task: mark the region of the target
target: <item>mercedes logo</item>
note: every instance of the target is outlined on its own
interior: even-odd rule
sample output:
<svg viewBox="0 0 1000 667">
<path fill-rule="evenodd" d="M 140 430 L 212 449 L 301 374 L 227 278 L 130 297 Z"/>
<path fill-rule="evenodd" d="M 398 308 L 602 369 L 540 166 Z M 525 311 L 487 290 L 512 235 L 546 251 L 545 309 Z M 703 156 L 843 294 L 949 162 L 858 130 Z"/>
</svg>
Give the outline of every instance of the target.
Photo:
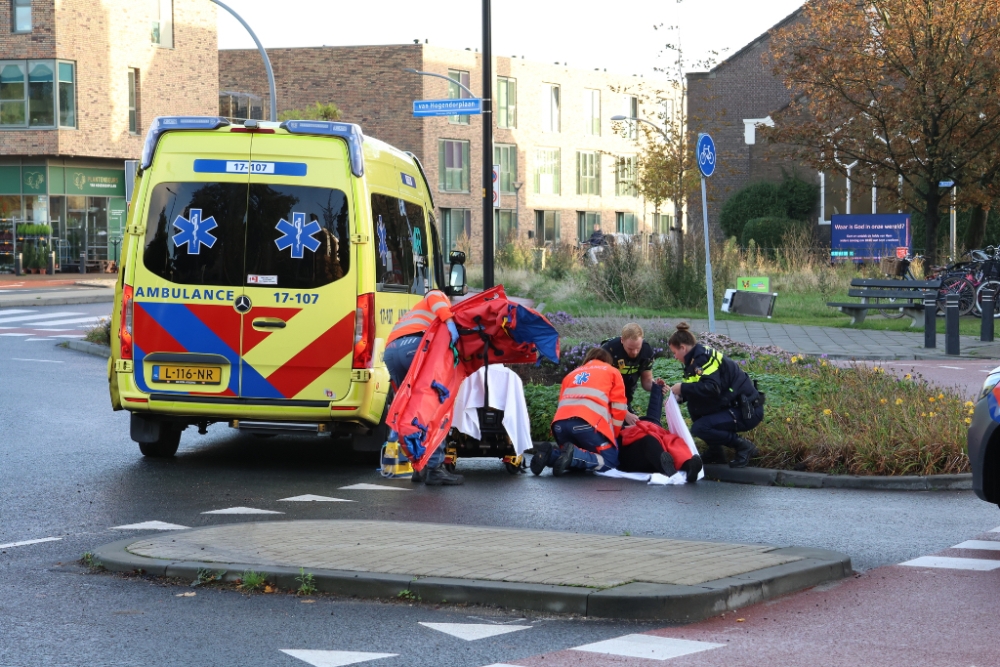
<svg viewBox="0 0 1000 667">
<path fill-rule="evenodd" d="M 252 307 L 252 303 L 249 297 L 242 295 L 236 299 L 234 306 L 235 310 L 240 313 L 243 314 L 249 311 Z"/>
</svg>

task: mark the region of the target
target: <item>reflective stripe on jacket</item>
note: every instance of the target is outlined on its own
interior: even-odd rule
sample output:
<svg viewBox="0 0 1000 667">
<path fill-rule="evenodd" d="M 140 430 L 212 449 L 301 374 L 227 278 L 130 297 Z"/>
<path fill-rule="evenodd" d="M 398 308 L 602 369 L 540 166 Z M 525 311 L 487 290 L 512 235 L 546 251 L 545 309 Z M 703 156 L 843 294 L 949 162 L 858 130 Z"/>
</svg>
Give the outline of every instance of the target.
<svg viewBox="0 0 1000 667">
<path fill-rule="evenodd" d="M 596 359 L 568 373 L 562 383 L 558 405 L 553 422 L 574 417 L 581 418 L 609 440 L 609 446 L 613 446 L 622 427 L 627 410 L 623 380 L 617 369 L 610 365 Z"/>
<path fill-rule="evenodd" d="M 740 396 L 745 395 L 751 400 L 757 399 L 759 395 L 750 378 L 735 362 L 713 349 L 697 344 L 686 356 L 680 398 L 687 403 L 690 416 L 693 420 L 731 408 L 738 403 Z"/>
<path fill-rule="evenodd" d="M 453 318 L 448 297 L 443 292 L 436 290 L 430 290 L 426 296 L 411 309 L 399 320 L 390 333 L 386 341 L 386 345 L 401 337 L 414 334 L 423 334 L 434 321 L 435 316 L 443 322 Z"/>
</svg>

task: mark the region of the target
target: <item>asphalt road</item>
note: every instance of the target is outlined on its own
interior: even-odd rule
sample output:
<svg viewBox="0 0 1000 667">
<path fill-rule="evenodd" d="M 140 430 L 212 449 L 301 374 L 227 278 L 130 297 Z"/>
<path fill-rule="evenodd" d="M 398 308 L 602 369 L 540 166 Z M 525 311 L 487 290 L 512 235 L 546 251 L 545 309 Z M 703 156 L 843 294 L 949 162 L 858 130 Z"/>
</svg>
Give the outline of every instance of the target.
<svg viewBox="0 0 1000 667">
<path fill-rule="evenodd" d="M 399 654 L 399 664 L 473 667 L 520 660 L 600 640 L 653 630 L 661 625 L 513 615 L 479 609 L 433 608 L 401 602 L 381 603 L 319 598 L 312 604 L 288 595 L 245 596 L 232 591 L 198 589 L 195 597 L 175 597 L 186 590 L 163 582 L 88 573 L 76 560 L 92 547 L 143 533 L 113 527 L 153 520 L 191 526 L 245 521 L 320 518 L 386 519 L 499 526 L 819 547 L 849 553 L 857 570 L 867 570 L 934 553 L 1000 525 L 1000 512 L 966 492 L 877 492 L 775 488 L 703 483 L 693 486 L 657 488 L 621 480 L 510 476 L 496 460 L 464 460 L 458 464 L 468 483 L 462 488 L 414 488 L 408 492 L 342 490 L 343 485 L 377 481 L 373 464 L 353 461 L 327 439 L 305 437 L 258 439 L 215 424 L 204 437 L 186 430 L 176 460 L 144 461 L 128 436 L 128 414 L 109 410 L 105 361 L 26 337 L 0 337 L 0 545 L 45 538 L 57 540 L 0 549 L 0 666 L 57 665 L 306 665 L 280 649 L 336 650 Z M 419 623 L 513 623 L 531 628 L 471 642 L 425 627 Z M 289 503 L 280 500 L 305 493 L 350 499 L 351 503 Z M 283 513 L 254 516 L 201 514 L 237 505 Z M 107 304 L 71 308 L 89 315 L 106 314 Z"/>
</svg>

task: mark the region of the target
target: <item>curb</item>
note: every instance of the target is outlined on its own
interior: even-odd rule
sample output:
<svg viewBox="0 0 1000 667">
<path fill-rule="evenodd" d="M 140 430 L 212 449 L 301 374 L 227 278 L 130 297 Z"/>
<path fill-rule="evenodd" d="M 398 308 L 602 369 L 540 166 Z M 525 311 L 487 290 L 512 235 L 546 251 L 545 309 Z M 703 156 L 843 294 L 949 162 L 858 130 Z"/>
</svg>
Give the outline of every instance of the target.
<svg viewBox="0 0 1000 667">
<path fill-rule="evenodd" d="M 114 300 L 114 290 L 107 290 L 107 294 L 91 294 L 85 295 L 47 298 L 42 296 L 0 300 L 0 311 L 5 308 L 16 307 L 45 306 L 58 305 L 78 305 L 98 303 L 112 303 Z"/>
<path fill-rule="evenodd" d="M 311 570 L 318 591 L 336 595 L 373 599 L 398 599 L 403 590 L 409 591 L 423 602 L 477 605 L 604 618 L 657 620 L 687 623 L 849 576 L 852 572 L 850 557 L 837 552 L 788 546 L 774 552 L 803 558 L 798 561 L 692 586 L 632 583 L 608 589 L 433 577 L 417 578 L 407 575 L 329 570 Z M 126 548 L 140 539 L 133 537 L 93 549 L 94 557 L 109 571 L 129 573 L 139 571 L 156 576 L 196 579 L 200 570 L 226 571 L 221 580 L 233 583 L 246 569 L 264 574 L 269 582 L 284 590 L 297 588 L 296 577 L 302 576 L 298 568 L 232 563 L 176 561 L 149 558 L 129 553 Z"/>
<path fill-rule="evenodd" d="M 110 356 L 110 349 L 109 347 L 81 340 L 69 340 L 61 344 L 63 347 L 106 359 Z"/>
<path fill-rule="evenodd" d="M 836 475 L 750 467 L 735 469 L 719 464 L 704 465 L 706 479 L 724 482 L 758 485 L 785 486 L 804 488 L 823 488 L 916 491 L 939 490 L 972 490 L 972 473 L 947 475 L 909 476 L 870 476 Z"/>
</svg>

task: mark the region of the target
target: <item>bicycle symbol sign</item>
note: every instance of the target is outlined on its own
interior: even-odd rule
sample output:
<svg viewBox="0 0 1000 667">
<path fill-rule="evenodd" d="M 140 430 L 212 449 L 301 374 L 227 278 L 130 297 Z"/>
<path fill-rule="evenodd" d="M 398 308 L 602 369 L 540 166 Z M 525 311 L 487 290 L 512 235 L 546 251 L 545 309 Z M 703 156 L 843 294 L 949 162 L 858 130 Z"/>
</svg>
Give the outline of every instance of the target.
<svg viewBox="0 0 1000 667">
<path fill-rule="evenodd" d="M 704 177 L 709 177 L 714 173 L 717 160 L 717 154 L 715 145 L 710 135 L 702 133 L 699 137 L 696 148 L 696 152 L 699 168 Z"/>
</svg>

